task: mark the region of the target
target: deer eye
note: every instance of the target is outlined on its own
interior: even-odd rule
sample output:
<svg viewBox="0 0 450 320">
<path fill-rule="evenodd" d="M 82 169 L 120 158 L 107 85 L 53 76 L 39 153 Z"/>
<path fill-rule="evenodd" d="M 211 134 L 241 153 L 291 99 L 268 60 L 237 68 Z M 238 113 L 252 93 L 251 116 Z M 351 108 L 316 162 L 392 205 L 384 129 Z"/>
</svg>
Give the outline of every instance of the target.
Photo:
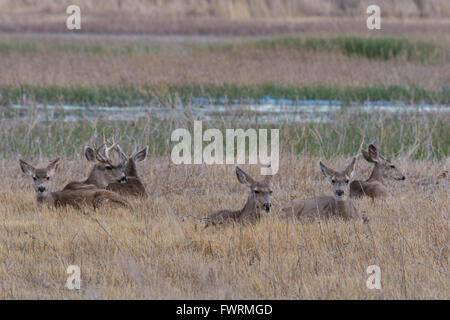
<svg viewBox="0 0 450 320">
<path fill-rule="evenodd" d="M 48 176 L 45 178 L 48 180 L 50 180 L 50 177 Z"/>
<path fill-rule="evenodd" d="M 32 177 L 35 182 L 37 179 L 37 178 L 38 177 L 34 176 Z"/>
<path fill-rule="evenodd" d="M 395 168 L 395 165 L 390 165 L 391 168 Z"/>
<path fill-rule="evenodd" d="M 349 179 L 346 179 L 345 182 L 347 185 L 349 183 Z"/>
<path fill-rule="evenodd" d="M 273 192 L 272 189 L 269 193 L 270 194 L 274 193 Z"/>
<path fill-rule="evenodd" d="M 254 194 L 259 194 L 261 192 L 258 190 L 253 191 L 256 193 Z"/>
<path fill-rule="evenodd" d="M 107 169 L 105 170 L 112 170 L 112 168 L 113 167 L 109 166 L 104 167 Z"/>
<path fill-rule="evenodd" d="M 332 184 L 335 184 L 336 180 L 335 182 L 335 179 L 333 179 L 331 180 Z"/>
</svg>

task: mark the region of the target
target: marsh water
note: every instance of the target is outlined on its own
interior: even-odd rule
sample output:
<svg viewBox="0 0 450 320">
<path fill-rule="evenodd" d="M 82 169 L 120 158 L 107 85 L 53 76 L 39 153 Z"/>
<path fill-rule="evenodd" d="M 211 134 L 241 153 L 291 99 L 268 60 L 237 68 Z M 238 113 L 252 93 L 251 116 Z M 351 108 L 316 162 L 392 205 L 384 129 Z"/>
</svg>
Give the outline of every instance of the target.
<svg viewBox="0 0 450 320">
<path fill-rule="evenodd" d="M 113 121 L 133 121 L 143 118 L 153 118 L 161 120 L 181 119 L 222 120 L 226 122 L 237 120 L 241 123 L 244 122 L 264 124 L 276 124 L 286 122 L 328 122 L 337 113 L 345 111 L 352 113 L 404 113 L 422 115 L 450 115 L 450 107 L 445 105 L 413 104 L 378 102 L 367 102 L 362 105 L 343 105 L 340 101 L 317 100 L 298 101 L 266 99 L 258 102 L 243 102 L 230 104 L 217 102 L 213 103 L 203 98 L 196 98 L 193 103 L 173 105 L 112 106 L 91 106 L 56 104 L 34 104 L 29 106 L 16 104 L 12 105 L 2 115 L 6 117 L 25 120 L 31 118 L 35 121 L 58 121 L 71 122 L 84 120 L 91 121 L 98 119 Z"/>
</svg>

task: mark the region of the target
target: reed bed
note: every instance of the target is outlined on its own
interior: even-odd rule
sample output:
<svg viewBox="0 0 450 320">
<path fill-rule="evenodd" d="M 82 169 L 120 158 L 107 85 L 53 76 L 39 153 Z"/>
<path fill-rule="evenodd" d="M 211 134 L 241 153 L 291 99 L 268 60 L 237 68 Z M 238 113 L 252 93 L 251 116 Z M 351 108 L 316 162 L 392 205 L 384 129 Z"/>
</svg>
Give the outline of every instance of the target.
<svg viewBox="0 0 450 320">
<path fill-rule="evenodd" d="M 100 86 L 89 87 L 81 86 L 68 88 L 56 86 L 42 86 L 0 87 L 0 103 L 9 106 L 13 104 L 36 104 L 65 104 L 91 106 L 132 106 L 155 105 L 163 103 L 168 104 L 175 102 L 186 104 L 195 104 L 198 99 L 206 99 L 209 103 L 224 104 L 234 104 L 246 101 L 260 103 L 269 98 L 280 102 L 287 101 L 294 104 L 307 100 L 324 100 L 337 101 L 345 105 L 356 103 L 360 105 L 367 101 L 390 102 L 405 102 L 411 104 L 423 104 L 450 105 L 450 89 L 446 87 L 433 90 L 412 86 L 375 86 L 353 87 L 317 86 L 294 87 L 271 84 L 251 85 L 244 85 L 240 86 L 233 84 L 214 85 L 208 84 L 202 85 L 196 84 L 172 85 L 139 86 L 141 87 L 127 86 L 116 87 Z"/>
<path fill-rule="evenodd" d="M 448 19 L 450 15 L 450 4 L 445 0 L 400 0 L 396 1 L 384 0 L 369 1 L 299 0 L 239 0 L 235 1 L 223 0 L 210 1 L 202 0 L 192 2 L 180 0 L 174 1 L 94 1 L 90 0 L 58 1 L 28 1 L 4 0 L 0 8 L 0 31 L 13 32 L 67 32 L 65 21 L 67 17 L 65 11 L 68 5 L 75 4 L 79 5 L 82 11 L 83 22 L 81 33 L 123 33 L 128 34 L 133 33 L 165 35 L 169 34 L 200 35 L 218 34 L 225 35 L 273 35 L 297 32 L 302 33 L 371 33 L 366 27 L 366 9 L 369 5 L 378 4 L 382 11 L 384 33 L 395 34 L 430 34 L 443 33 L 448 26 Z"/>
<path fill-rule="evenodd" d="M 395 112 L 356 112 L 342 107 L 343 111 L 330 113 L 324 121 L 304 122 L 299 123 L 287 120 L 280 123 L 260 121 L 257 115 L 247 111 L 234 111 L 230 110 L 226 118 L 219 118 L 203 121 L 203 129 L 216 128 L 223 132 L 227 128 L 279 129 L 281 153 L 288 152 L 292 154 L 308 154 L 327 158 L 334 155 L 349 156 L 358 152 L 360 145 L 372 142 L 379 144 L 382 152 L 398 156 L 407 156 L 412 159 L 433 161 L 445 159 L 450 153 L 450 116 L 449 112 L 423 114 L 403 111 Z M 56 121 L 51 117 L 62 119 L 65 113 L 64 109 L 48 112 L 30 109 L 23 114 L 26 118 L 17 117 L 21 113 L 14 109 L 4 112 L 0 120 L 0 158 L 12 158 L 18 154 L 35 159 L 60 155 L 69 159 L 73 158 L 88 144 L 98 143 L 104 135 L 120 137 L 124 146 L 140 147 L 148 144 L 150 155 L 168 157 L 174 144 L 170 140 L 172 131 L 179 128 L 186 128 L 193 134 L 193 120 L 199 120 L 188 115 L 170 114 L 170 108 L 166 119 L 161 119 L 150 114 L 135 121 L 110 121 L 100 116 L 94 120 L 84 120 L 72 122 Z M 271 120 L 277 119 L 275 114 Z"/>
<path fill-rule="evenodd" d="M 385 10 L 384 17 L 432 17 L 436 18 L 443 17 L 450 17 L 450 5 L 444 0 L 399 0 L 394 3 L 388 0 L 364 0 L 348 1 L 320 0 L 236 0 L 232 1 L 226 0 L 199 0 L 195 2 L 183 0 L 170 1 L 150 0 L 135 0 L 131 1 L 109 0 L 73 0 L 63 0 L 56 2 L 49 0 L 4 0 L 1 7 L 4 12 L 11 13 L 24 13 L 56 14 L 64 11 L 68 5 L 75 4 L 85 9 L 86 12 L 93 14 L 109 14 L 120 13 L 126 15 L 138 13 L 151 16 L 156 15 L 184 17 L 189 16 L 222 18 L 234 20 L 242 20 L 264 18 L 268 19 L 272 18 L 285 19 L 300 17 L 322 16 L 331 17 L 344 17 L 364 16 L 367 7 L 371 4 L 377 4 Z"/>
<path fill-rule="evenodd" d="M 313 37 L 271 38 L 256 40 L 217 40 L 212 41 L 186 40 L 133 41 L 129 40 L 82 40 L 44 39 L 40 41 L 7 36 L 0 39 L 0 71 L 2 75 L 0 82 L 0 104 L 19 103 L 22 98 L 34 99 L 38 102 L 54 102 L 123 105 L 151 101 L 156 96 L 177 96 L 185 102 L 194 95 L 205 97 L 256 98 L 269 94 L 278 98 L 301 99 L 337 99 L 360 102 L 367 100 L 396 100 L 448 104 L 448 75 L 450 71 L 448 37 L 439 35 L 433 38 L 345 37 L 317 36 Z"/>
<path fill-rule="evenodd" d="M 5 35 L 0 43 L 0 54 L 17 54 L 58 52 L 91 55 L 133 55 L 141 53 L 148 54 L 165 54 L 169 52 L 184 51 L 189 53 L 203 51 L 239 51 L 251 48 L 257 48 L 266 50 L 289 49 L 297 51 L 322 52 L 337 51 L 349 56 L 353 55 L 370 59 L 378 59 L 385 60 L 394 59 L 400 56 L 406 56 L 408 60 L 424 62 L 437 59 L 447 51 L 449 46 L 446 40 L 447 35 L 435 35 L 431 37 L 423 37 L 415 36 L 407 37 L 339 35 L 319 35 L 272 37 L 236 38 L 186 39 L 149 39 L 132 40 L 124 38 L 120 40 L 106 37 L 94 40 L 88 38 L 84 39 L 68 40 L 63 37 L 36 39 L 24 37 L 16 37 Z"/>
</svg>

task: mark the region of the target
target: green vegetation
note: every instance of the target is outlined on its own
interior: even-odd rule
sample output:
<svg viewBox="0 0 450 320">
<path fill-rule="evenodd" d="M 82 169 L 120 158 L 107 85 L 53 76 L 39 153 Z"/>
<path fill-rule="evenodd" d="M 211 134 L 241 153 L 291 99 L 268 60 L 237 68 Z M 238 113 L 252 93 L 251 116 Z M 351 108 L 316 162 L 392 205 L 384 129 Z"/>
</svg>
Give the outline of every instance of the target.
<svg viewBox="0 0 450 320">
<path fill-rule="evenodd" d="M 236 43 L 224 41 L 215 43 L 190 41 L 186 41 L 166 43 L 155 41 L 150 43 L 142 41 L 126 41 L 125 43 L 115 42 L 84 40 L 74 40 L 70 41 L 64 40 L 45 40 L 41 42 L 34 40 L 16 40 L 14 41 L 8 41 L 0 42 L 0 54 L 9 54 L 13 53 L 26 54 L 41 52 L 54 52 L 78 54 L 91 55 L 114 55 L 157 54 L 161 53 L 179 51 L 179 49 L 197 51 L 227 51 L 231 50 L 235 47 Z"/>
<path fill-rule="evenodd" d="M 288 99 L 296 101 L 312 99 L 317 100 L 339 100 L 346 104 L 350 102 L 362 103 L 366 101 L 394 101 L 417 102 L 450 104 L 450 91 L 447 87 L 434 91 L 416 87 L 396 86 L 361 87 L 345 87 L 341 88 L 328 86 L 305 87 L 283 86 L 267 84 L 248 86 L 240 86 L 228 84 L 220 85 L 206 85 L 188 84 L 186 85 L 164 85 L 135 87 L 131 86 L 115 87 L 82 87 L 30 86 L 14 87 L 8 86 L 0 87 L 0 104 L 5 105 L 13 103 L 21 103 L 24 96 L 40 103 L 59 103 L 114 106 L 140 105 L 155 101 L 165 102 L 178 101 L 185 103 L 191 102 L 194 97 L 206 97 L 212 102 L 221 102 L 224 98 L 228 101 L 239 101 L 243 99 L 250 99 L 259 100 L 269 97 L 276 99 Z"/>
<path fill-rule="evenodd" d="M 387 60 L 404 55 L 410 60 L 424 61 L 428 59 L 437 57 L 436 47 L 431 43 L 423 41 L 418 41 L 414 42 L 408 39 L 404 38 L 382 37 L 384 38 L 369 38 L 350 36 L 338 36 L 340 37 L 327 38 L 319 37 L 299 38 L 289 37 L 258 40 L 254 42 L 254 45 L 266 49 L 276 49 L 283 48 L 299 50 L 324 51 L 339 51 L 349 56 L 353 55 L 370 59 L 376 59 Z"/>
<path fill-rule="evenodd" d="M 21 54 L 28 53 L 33 53 L 37 51 L 36 43 L 32 42 L 9 42 L 7 43 L 0 43 L 0 54 L 19 53 L 23 53 Z"/>
<path fill-rule="evenodd" d="M 413 40 L 401 37 L 373 37 L 339 36 L 330 37 L 318 36 L 309 36 L 307 37 L 279 37 L 257 40 L 208 42 L 184 41 L 169 43 L 136 41 L 119 44 L 114 42 L 100 42 L 85 40 L 75 40 L 71 41 L 59 40 L 37 42 L 33 40 L 0 42 L 0 54 L 18 53 L 22 54 L 40 52 L 57 52 L 92 55 L 121 55 L 146 54 L 156 54 L 169 51 L 176 51 L 183 49 L 198 51 L 227 51 L 234 50 L 239 51 L 249 47 L 253 47 L 266 50 L 285 49 L 312 51 L 337 51 L 350 56 L 357 56 L 370 59 L 388 60 L 403 56 L 410 60 L 423 62 L 437 58 L 440 54 L 439 50 L 433 43 L 422 40 Z"/>
<path fill-rule="evenodd" d="M 446 113 L 439 115 L 418 115 L 406 113 L 357 113 L 345 109 L 332 115 L 329 122 L 321 123 L 300 123 L 290 122 L 268 127 L 280 129 L 280 153 L 317 155 L 326 158 L 336 155 L 350 156 L 357 153 L 362 141 L 366 144 L 373 142 L 380 146 L 382 153 L 390 157 L 407 154 L 411 150 L 411 159 L 437 160 L 444 159 L 450 155 L 450 119 Z M 29 116 L 25 121 L 10 113 L 2 113 L 0 119 L 0 158 L 14 157 L 19 154 L 30 159 L 42 157 L 62 156 L 71 158 L 75 155 L 80 155 L 84 146 L 96 135 L 99 140 L 104 136 L 120 136 L 121 143 L 124 147 L 149 145 L 149 153 L 154 156 L 169 156 L 174 143 L 170 141 L 171 132 L 178 128 L 186 128 L 192 132 L 193 122 L 184 118 L 163 121 L 152 118 L 142 118 L 136 122 L 118 121 L 109 121 L 99 118 L 94 121 L 80 121 L 74 122 L 50 121 L 34 122 L 34 116 Z M 222 129 L 229 128 L 257 128 L 261 125 L 235 122 L 241 117 L 235 117 L 232 123 L 222 120 L 203 122 L 203 129 L 210 127 Z M 40 119 L 46 119 L 41 112 Z M 27 114 L 32 115 L 31 109 Z M 269 128 L 265 125 L 261 128 Z"/>
</svg>

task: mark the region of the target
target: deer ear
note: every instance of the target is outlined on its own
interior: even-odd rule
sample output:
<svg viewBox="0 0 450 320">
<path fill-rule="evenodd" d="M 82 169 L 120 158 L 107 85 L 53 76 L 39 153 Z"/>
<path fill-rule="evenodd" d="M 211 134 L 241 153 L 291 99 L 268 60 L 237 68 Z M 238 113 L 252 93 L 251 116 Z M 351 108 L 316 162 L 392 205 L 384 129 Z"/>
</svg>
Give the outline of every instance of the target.
<svg viewBox="0 0 450 320">
<path fill-rule="evenodd" d="M 368 152 L 370 156 L 373 160 L 376 160 L 378 158 L 379 154 L 377 148 L 372 144 L 371 143 L 368 147 Z"/>
<path fill-rule="evenodd" d="M 84 149 L 84 153 L 87 160 L 91 162 L 95 162 L 96 160 L 95 150 L 93 148 L 86 146 Z"/>
<path fill-rule="evenodd" d="M 354 175 L 355 164 L 356 162 L 356 157 L 353 157 L 352 161 L 351 162 L 346 168 L 344 171 L 346 175 L 352 179 Z"/>
<path fill-rule="evenodd" d="M 322 161 L 319 161 L 319 165 L 321 170 L 323 174 L 327 179 L 331 178 L 334 174 L 334 171 L 323 164 Z"/>
<path fill-rule="evenodd" d="M 47 166 L 47 171 L 48 175 L 53 176 L 56 171 L 58 167 L 58 163 L 60 159 L 61 158 L 58 158 L 54 160 Z"/>
<path fill-rule="evenodd" d="M 146 158 L 148 151 L 148 146 L 145 147 L 145 148 L 133 154 L 132 157 L 136 162 L 141 161 L 142 161 Z"/>
<path fill-rule="evenodd" d="M 24 161 L 20 159 L 19 162 L 21 168 L 23 172 L 27 175 L 32 176 L 34 174 L 35 168 Z"/>
<path fill-rule="evenodd" d="M 377 160 L 373 159 L 368 151 L 362 150 L 361 151 L 361 152 L 365 160 L 371 163 L 377 163 Z"/>
<path fill-rule="evenodd" d="M 254 179 L 250 177 L 250 176 L 237 166 L 236 165 L 235 170 L 238 181 L 242 184 L 246 185 L 250 187 L 254 182 Z"/>
</svg>

